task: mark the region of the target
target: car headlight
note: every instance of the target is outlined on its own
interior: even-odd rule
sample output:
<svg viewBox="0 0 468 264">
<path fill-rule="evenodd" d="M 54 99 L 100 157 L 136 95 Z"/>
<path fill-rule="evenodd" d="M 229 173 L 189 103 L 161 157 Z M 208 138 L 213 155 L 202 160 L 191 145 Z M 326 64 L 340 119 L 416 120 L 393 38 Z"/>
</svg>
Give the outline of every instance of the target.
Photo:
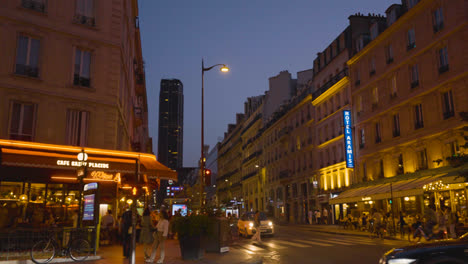
<svg viewBox="0 0 468 264">
<path fill-rule="evenodd" d="M 387 262 L 387 264 L 411 264 L 416 262 L 416 259 L 403 258 L 400 258 L 396 259 L 389 259 Z"/>
<path fill-rule="evenodd" d="M 253 227 L 253 223 L 249 223 L 249 227 Z"/>
<path fill-rule="evenodd" d="M 273 226 L 273 223 L 272 222 L 268 222 L 269 227 L 270 226 Z"/>
</svg>

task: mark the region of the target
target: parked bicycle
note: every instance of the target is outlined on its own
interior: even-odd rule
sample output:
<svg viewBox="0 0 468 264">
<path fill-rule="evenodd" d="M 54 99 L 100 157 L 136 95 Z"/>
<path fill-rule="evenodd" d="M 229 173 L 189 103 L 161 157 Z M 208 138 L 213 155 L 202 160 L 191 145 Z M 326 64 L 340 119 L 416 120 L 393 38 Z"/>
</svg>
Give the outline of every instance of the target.
<svg viewBox="0 0 468 264">
<path fill-rule="evenodd" d="M 31 253 L 30 251 L 32 261 L 37 264 L 42 264 L 49 263 L 52 259 L 58 255 L 63 256 L 68 256 L 75 261 L 83 261 L 87 259 L 90 254 L 92 250 L 89 241 L 79 236 L 74 238 L 71 231 L 68 240 L 66 247 L 62 247 L 62 243 L 56 239 L 56 233 L 52 231 L 48 239 L 41 240 L 35 243 L 31 249 Z"/>
<path fill-rule="evenodd" d="M 375 222 L 376 221 L 372 220 L 370 221 L 369 222 L 369 226 L 368 230 L 370 234 L 370 238 L 374 238 L 375 237 L 379 238 L 384 239 L 385 231 L 381 224 L 375 224 Z"/>
</svg>

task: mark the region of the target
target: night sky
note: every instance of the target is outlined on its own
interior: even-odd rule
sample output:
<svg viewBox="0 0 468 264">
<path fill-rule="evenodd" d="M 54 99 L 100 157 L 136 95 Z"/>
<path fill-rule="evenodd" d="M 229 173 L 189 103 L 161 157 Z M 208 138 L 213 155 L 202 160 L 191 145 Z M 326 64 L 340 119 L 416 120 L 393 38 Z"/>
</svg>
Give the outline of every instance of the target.
<svg viewBox="0 0 468 264">
<path fill-rule="evenodd" d="M 317 53 L 322 51 L 348 26 L 348 17 L 358 12 L 366 14 L 370 13 L 381 14 L 393 3 L 402 3 L 397 0 L 240 0 L 233 1 L 206 0 L 139 0 L 140 23 L 143 53 L 143 57 L 146 65 L 146 80 L 149 110 L 149 125 L 150 135 L 153 139 L 153 152 L 157 154 L 158 103 L 160 80 L 164 78 L 181 80 L 184 85 L 185 106 L 184 115 L 184 166 L 196 166 L 200 155 L 201 81 L 201 59 L 204 58 L 206 67 L 219 63 L 228 65 L 230 72 L 226 74 L 215 68 L 205 74 L 205 143 L 213 147 L 217 141 L 221 141 L 229 123 L 235 123 L 235 113 L 243 113 L 244 103 L 247 97 L 263 94 L 268 90 L 268 78 L 276 75 L 283 70 L 288 70 L 294 79 L 298 71 L 311 69 Z"/>
</svg>

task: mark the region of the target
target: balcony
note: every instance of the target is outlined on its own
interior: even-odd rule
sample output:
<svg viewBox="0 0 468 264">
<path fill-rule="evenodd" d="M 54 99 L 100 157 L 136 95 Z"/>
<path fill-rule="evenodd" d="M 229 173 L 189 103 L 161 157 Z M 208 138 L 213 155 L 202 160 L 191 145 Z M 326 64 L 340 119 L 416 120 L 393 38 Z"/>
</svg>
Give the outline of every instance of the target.
<svg viewBox="0 0 468 264">
<path fill-rule="evenodd" d="M 378 137 L 376 137 L 375 142 L 376 143 L 381 143 L 382 140 L 380 136 Z"/>
<path fill-rule="evenodd" d="M 439 67 L 439 72 L 440 74 L 445 72 L 449 70 L 449 65 L 447 64 Z"/>
<path fill-rule="evenodd" d="M 329 81 L 323 85 L 316 91 L 312 94 L 313 99 L 314 99 L 318 97 L 339 81 L 345 77 L 348 76 L 348 69 L 346 68 L 331 78 L 330 81 Z"/>
<path fill-rule="evenodd" d="M 422 121 L 418 121 L 420 122 L 415 122 L 415 129 L 419 129 L 424 127 L 424 125 Z"/>
<path fill-rule="evenodd" d="M 45 5 L 42 1 L 26 0 L 22 0 L 21 3 L 22 7 L 36 11 L 40 12 L 45 13 Z"/>
<path fill-rule="evenodd" d="M 415 42 L 408 44 L 407 47 L 407 51 L 414 49 L 416 46 Z"/>
<path fill-rule="evenodd" d="M 393 57 L 392 58 L 388 58 L 386 61 L 387 64 L 389 64 L 393 63 L 394 60 Z"/>
<path fill-rule="evenodd" d="M 16 74 L 25 76 L 37 78 L 38 76 L 38 67 L 32 67 L 28 65 L 18 64 L 16 64 L 16 68 L 15 72 Z"/>
<path fill-rule="evenodd" d="M 76 14 L 73 19 L 73 22 L 78 24 L 87 25 L 85 26 L 95 27 L 95 18 L 93 17 L 88 17 L 80 14 Z"/>
<path fill-rule="evenodd" d="M 441 22 L 433 26 L 433 30 L 435 34 L 436 33 L 444 28 L 444 26 L 443 22 Z"/>
<path fill-rule="evenodd" d="M 411 87 L 412 89 L 418 87 L 419 85 L 419 80 L 414 80 L 416 81 L 411 82 Z"/>
<path fill-rule="evenodd" d="M 394 130 L 393 133 L 393 137 L 396 137 L 400 136 L 400 131 L 398 130 Z"/>
<path fill-rule="evenodd" d="M 444 112 L 443 114 L 443 118 L 446 119 L 450 118 L 454 116 L 454 111 L 452 110 L 453 111 Z"/>
</svg>

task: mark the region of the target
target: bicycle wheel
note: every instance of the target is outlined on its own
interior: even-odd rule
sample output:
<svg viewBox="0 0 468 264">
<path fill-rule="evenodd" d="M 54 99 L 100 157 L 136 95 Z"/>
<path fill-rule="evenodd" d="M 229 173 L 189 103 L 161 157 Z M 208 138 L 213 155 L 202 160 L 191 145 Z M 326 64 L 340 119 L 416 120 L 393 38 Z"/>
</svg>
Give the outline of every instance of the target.
<svg viewBox="0 0 468 264">
<path fill-rule="evenodd" d="M 71 242 L 69 250 L 70 256 L 74 261 L 82 261 L 86 259 L 90 254 L 91 252 L 91 248 L 90 244 L 87 240 L 83 239 L 76 239 Z"/>
<path fill-rule="evenodd" d="M 49 263 L 54 257 L 56 253 L 54 243 L 53 244 L 51 240 L 41 240 L 33 245 L 30 252 L 32 261 L 35 263 L 40 264 Z"/>
</svg>

